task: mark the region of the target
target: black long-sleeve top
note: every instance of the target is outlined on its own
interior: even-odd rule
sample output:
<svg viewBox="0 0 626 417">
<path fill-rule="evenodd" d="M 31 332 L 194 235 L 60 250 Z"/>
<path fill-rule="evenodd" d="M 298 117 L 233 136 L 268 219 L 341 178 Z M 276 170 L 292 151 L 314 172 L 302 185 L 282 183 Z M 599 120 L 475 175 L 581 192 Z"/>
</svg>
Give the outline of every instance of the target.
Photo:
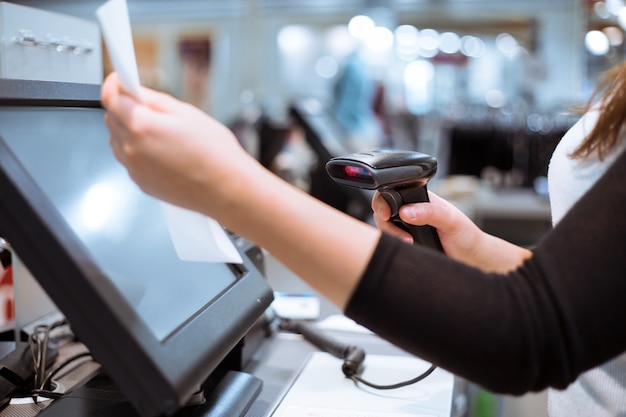
<svg viewBox="0 0 626 417">
<path fill-rule="evenodd" d="M 455 261 L 436 251 L 404 243 L 384 233 L 364 274 L 346 307 L 345 314 L 405 350 L 495 392 L 514 394 L 541 390 L 547 387 L 564 388 L 581 373 L 626 351 L 626 151 L 552 230 L 543 237 L 533 250 L 533 256 L 518 269 L 508 274 L 489 274 Z"/>
</svg>

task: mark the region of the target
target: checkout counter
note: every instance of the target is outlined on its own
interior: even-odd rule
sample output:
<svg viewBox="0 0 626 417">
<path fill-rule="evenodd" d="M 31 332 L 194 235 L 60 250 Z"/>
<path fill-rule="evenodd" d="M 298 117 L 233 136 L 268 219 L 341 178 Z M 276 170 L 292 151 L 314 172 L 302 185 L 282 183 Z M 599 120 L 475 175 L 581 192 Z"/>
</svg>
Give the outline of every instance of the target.
<svg viewBox="0 0 626 417">
<path fill-rule="evenodd" d="M 320 350 L 301 336 L 272 326 L 270 308 L 267 316 L 261 318 L 244 341 L 249 347 L 243 370 L 262 381 L 262 387 L 245 413 L 245 417 L 354 417 L 399 417 L 420 416 L 454 417 L 465 415 L 465 382 L 442 370 L 437 370 L 417 384 L 396 390 L 380 391 L 357 385 L 342 374 L 342 360 Z M 269 283 L 274 290 L 286 294 L 304 297 L 315 305 L 307 304 L 304 314 L 310 317 L 312 311 L 317 317 L 311 321 L 327 336 L 341 343 L 364 348 L 366 355 L 364 377 L 378 383 L 394 383 L 413 378 L 428 368 L 429 364 L 406 353 L 345 318 L 338 309 L 324 298 L 316 295 L 310 287 L 270 255 L 265 253 L 265 272 Z M 67 392 L 77 391 L 101 370 L 101 365 L 87 357 L 60 374 L 57 383 Z M 44 411 L 54 400 L 41 399 L 36 405 L 28 398 L 14 400 L 0 412 L 0 417 L 20 417 L 46 415 Z M 89 351 L 82 343 L 74 342 L 62 346 L 56 362 L 61 363 L 69 357 Z M 202 415 L 224 416 L 218 411 Z M 126 402 L 123 409 L 133 414 Z M 294 311 L 295 316 L 301 313 Z"/>
<path fill-rule="evenodd" d="M 278 417 L 302 415 L 319 417 L 332 416 L 342 417 L 363 416 L 367 417 L 418 416 L 462 416 L 465 412 L 465 381 L 439 369 L 415 385 L 395 390 L 373 390 L 363 386 L 358 386 L 344 376 L 341 370 L 342 361 L 321 352 L 312 344 L 303 339 L 301 335 L 280 331 L 271 335 L 256 353 L 249 365 L 249 370 L 264 381 L 263 390 L 246 415 L 250 417 L 274 415 Z M 315 294 L 314 290 L 270 255 L 266 256 L 266 275 L 271 286 L 277 291 L 289 294 L 307 294 L 315 296 L 319 301 L 319 316 L 316 320 L 317 326 L 329 336 L 342 343 L 363 348 L 366 353 L 364 377 L 381 384 L 390 384 L 413 378 L 428 368 L 430 364 L 410 355 L 345 318 L 337 308 L 324 298 Z M 297 411 L 293 404 L 299 404 L 302 409 Z M 369 408 L 364 409 L 368 401 L 373 401 Z M 386 412 L 376 409 L 383 406 Z M 290 410 L 290 413 L 284 414 L 284 410 Z M 306 411 L 310 414 L 296 414 Z"/>
</svg>

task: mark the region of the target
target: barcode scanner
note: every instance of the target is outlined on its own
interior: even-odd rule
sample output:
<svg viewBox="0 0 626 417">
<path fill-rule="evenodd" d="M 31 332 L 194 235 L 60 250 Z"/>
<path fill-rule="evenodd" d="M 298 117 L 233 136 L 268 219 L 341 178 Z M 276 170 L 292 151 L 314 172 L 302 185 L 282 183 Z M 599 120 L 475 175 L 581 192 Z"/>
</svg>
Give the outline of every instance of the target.
<svg viewBox="0 0 626 417">
<path fill-rule="evenodd" d="M 435 175 L 437 168 L 437 159 L 421 152 L 394 150 L 375 150 L 366 152 L 360 152 L 332 158 L 326 164 L 327 173 L 336 182 L 343 185 L 370 190 L 377 190 L 389 205 L 391 209 L 391 221 L 399 227 L 408 232 L 413 236 L 415 244 L 420 244 L 443 252 L 443 248 L 439 239 L 436 229 L 429 225 L 417 226 L 406 223 L 400 219 L 399 212 L 400 207 L 408 203 L 428 202 L 427 183 Z"/>
</svg>

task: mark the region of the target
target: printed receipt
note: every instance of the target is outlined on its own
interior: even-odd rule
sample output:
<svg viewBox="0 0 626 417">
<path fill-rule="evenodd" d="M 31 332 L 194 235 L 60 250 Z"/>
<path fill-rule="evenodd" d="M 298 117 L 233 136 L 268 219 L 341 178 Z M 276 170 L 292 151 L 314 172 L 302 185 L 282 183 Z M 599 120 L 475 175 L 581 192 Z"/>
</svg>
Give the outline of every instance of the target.
<svg viewBox="0 0 626 417">
<path fill-rule="evenodd" d="M 215 220 L 201 214 L 162 202 L 160 202 L 163 214 L 174 246 L 177 254 L 181 260 L 197 262 L 213 262 L 244 263 L 239 252 L 223 227 Z M 123 88 L 129 93 L 141 101 L 140 90 L 140 83 L 136 61 L 129 16 L 126 0 L 109 0 L 95 11 L 99 22 L 111 61 L 118 75 Z"/>
</svg>

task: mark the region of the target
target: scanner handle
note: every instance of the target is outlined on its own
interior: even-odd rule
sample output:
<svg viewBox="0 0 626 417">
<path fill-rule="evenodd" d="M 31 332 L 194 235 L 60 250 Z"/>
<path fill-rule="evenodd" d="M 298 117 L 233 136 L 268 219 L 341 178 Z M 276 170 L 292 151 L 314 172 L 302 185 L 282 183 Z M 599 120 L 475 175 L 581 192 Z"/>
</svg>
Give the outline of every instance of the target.
<svg viewBox="0 0 626 417">
<path fill-rule="evenodd" d="M 442 252 L 444 251 L 437 232 L 435 228 L 429 225 L 418 226 L 409 224 L 400 219 L 399 212 L 400 207 L 406 204 L 430 201 L 428 197 L 427 188 L 425 184 L 418 184 L 420 185 L 401 188 L 384 188 L 379 191 L 391 208 L 391 216 L 390 220 L 397 226 L 411 234 L 414 239 L 414 244 L 423 245 Z"/>
</svg>

